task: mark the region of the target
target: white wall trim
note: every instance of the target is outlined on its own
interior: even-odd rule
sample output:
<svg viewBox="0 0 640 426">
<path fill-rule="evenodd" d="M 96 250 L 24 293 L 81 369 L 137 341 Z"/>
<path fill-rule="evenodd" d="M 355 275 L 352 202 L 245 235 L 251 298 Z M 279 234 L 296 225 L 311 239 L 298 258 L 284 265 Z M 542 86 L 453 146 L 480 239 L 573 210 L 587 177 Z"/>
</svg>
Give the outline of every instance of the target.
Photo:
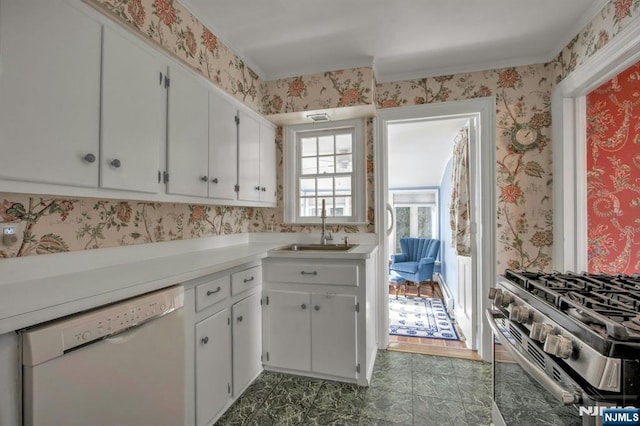
<svg viewBox="0 0 640 426">
<path fill-rule="evenodd" d="M 588 245 L 587 237 L 586 162 L 586 94 L 633 64 L 640 60 L 640 19 L 636 19 L 599 51 L 583 62 L 581 66 L 555 87 L 552 97 L 552 107 L 553 137 L 552 150 L 554 154 L 553 169 L 554 182 L 553 189 L 554 226 L 553 269 L 560 270 L 585 271 L 588 267 L 587 251 Z"/>
<path fill-rule="evenodd" d="M 419 120 L 434 120 L 456 117 L 475 120 L 479 138 L 470 144 L 471 158 L 470 173 L 475 178 L 471 189 L 472 209 L 476 214 L 473 226 L 476 232 L 472 235 L 473 281 L 476 285 L 476 294 L 477 304 L 474 315 L 478 329 L 477 340 L 474 345 L 484 360 L 489 361 L 492 356 L 492 332 L 485 322 L 483 312 L 488 307 L 487 296 L 489 289 L 494 285 L 496 274 L 496 224 L 495 209 L 496 185 L 495 170 L 496 122 L 495 115 L 496 97 L 489 97 L 468 100 L 393 108 L 379 110 L 374 129 L 375 150 L 374 159 L 376 172 L 376 229 L 379 247 L 379 310 L 378 314 L 379 344 L 380 348 L 386 348 L 389 342 L 388 329 L 388 299 L 387 295 L 388 257 L 387 227 L 388 223 L 386 206 L 388 202 L 387 149 L 387 125 L 391 122 Z"/>
</svg>

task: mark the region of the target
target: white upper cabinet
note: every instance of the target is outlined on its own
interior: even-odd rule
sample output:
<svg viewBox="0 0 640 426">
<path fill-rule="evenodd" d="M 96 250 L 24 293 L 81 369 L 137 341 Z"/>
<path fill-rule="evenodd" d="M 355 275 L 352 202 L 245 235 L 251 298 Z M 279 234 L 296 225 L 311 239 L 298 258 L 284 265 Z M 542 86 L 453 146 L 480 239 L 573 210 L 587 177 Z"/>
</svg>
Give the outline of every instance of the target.
<svg viewBox="0 0 640 426">
<path fill-rule="evenodd" d="M 0 0 L 0 54 L 3 62 L 0 77 L 0 143 L 2 147 L 0 158 L 0 178 L 14 180 L 92 187 L 98 186 L 98 155 L 99 143 L 101 24 L 88 16 L 68 1 L 54 0 Z"/>
<path fill-rule="evenodd" d="M 154 193 L 159 191 L 160 151 L 165 145 L 166 90 L 164 86 L 166 67 L 161 59 L 151 49 L 144 47 L 130 36 L 125 37 L 118 32 L 105 27 L 103 39 L 102 111 L 100 170 L 100 186 L 104 188 Z"/>
<path fill-rule="evenodd" d="M 239 157 L 238 182 L 239 186 L 238 199 L 245 201 L 260 201 L 260 122 L 255 118 L 243 111 L 239 111 L 239 118 L 240 122 L 238 132 L 238 149 Z"/>
<path fill-rule="evenodd" d="M 260 201 L 276 204 L 277 199 L 276 166 L 276 153 L 275 128 L 261 124 L 260 127 L 260 184 L 261 188 L 260 197 Z"/>
<path fill-rule="evenodd" d="M 234 104 L 217 93 L 210 91 L 209 96 L 209 197 L 218 199 L 235 200 L 237 196 L 235 191 L 238 175 L 238 127 L 236 122 L 238 110 Z"/>
<path fill-rule="evenodd" d="M 276 204 L 276 155 L 275 132 L 273 127 L 262 122 L 247 113 L 240 111 L 240 117 L 238 145 L 239 161 L 238 178 L 239 188 L 238 199 L 244 201 L 266 202 Z"/>
<path fill-rule="evenodd" d="M 169 175 L 167 186 L 167 193 L 204 197 L 208 196 L 209 144 L 209 89 L 205 83 L 196 78 L 194 74 L 186 71 L 177 66 L 170 66 L 170 84 L 168 90 L 168 123 L 167 164 Z"/>
</svg>

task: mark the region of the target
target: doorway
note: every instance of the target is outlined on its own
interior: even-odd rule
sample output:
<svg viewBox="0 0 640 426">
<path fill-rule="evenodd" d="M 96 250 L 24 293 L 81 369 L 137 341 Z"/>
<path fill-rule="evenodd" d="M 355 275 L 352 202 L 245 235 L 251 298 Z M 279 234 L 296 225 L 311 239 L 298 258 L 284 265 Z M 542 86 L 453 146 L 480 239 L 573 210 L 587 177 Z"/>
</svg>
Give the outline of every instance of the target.
<svg viewBox="0 0 640 426">
<path fill-rule="evenodd" d="M 469 123 L 469 162 L 471 221 L 470 226 L 471 248 L 471 261 L 468 268 L 468 297 L 454 300 L 457 319 L 462 319 L 458 312 L 462 307 L 465 314 L 468 346 L 476 351 L 484 361 L 491 361 L 491 331 L 483 319 L 483 312 L 488 307 L 487 295 L 495 276 L 495 164 L 494 160 L 495 142 L 495 97 L 478 99 L 380 110 L 376 122 L 376 151 L 375 168 L 381 172 L 376 174 L 376 232 L 379 244 L 378 281 L 379 296 L 378 327 L 379 331 L 378 340 L 380 349 L 388 347 L 390 340 L 388 332 L 389 324 L 388 268 L 390 256 L 395 249 L 389 239 L 391 219 L 387 214 L 390 200 L 389 156 L 388 156 L 390 128 L 402 124 L 414 124 L 418 122 L 459 121 Z"/>
</svg>

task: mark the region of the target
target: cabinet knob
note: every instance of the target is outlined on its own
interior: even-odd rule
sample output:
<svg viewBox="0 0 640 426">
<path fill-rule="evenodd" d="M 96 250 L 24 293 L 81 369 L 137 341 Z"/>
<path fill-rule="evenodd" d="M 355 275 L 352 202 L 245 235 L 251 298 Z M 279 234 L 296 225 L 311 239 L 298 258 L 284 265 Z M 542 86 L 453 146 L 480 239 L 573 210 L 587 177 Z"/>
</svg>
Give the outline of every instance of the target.
<svg viewBox="0 0 640 426">
<path fill-rule="evenodd" d="M 202 344 L 207 344 L 209 340 L 208 336 L 206 336 L 201 339 Z"/>
<path fill-rule="evenodd" d="M 208 177 L 206 176 L 201 176 L 200 180 L 203 182 L 208 182 Z"/>
<path fill-rule="evenodd" d="M 266 192 L 266 187 L 261 187 L 261 191 L 264 192 Z"/>
<path fill-rule="evenodd" d="M 243 316 L 239 316 L 238 318 L 237 316 L 237 321 L 240 322 L 244 321 L 243 320 Z"/>
<path fill-rule="evenodd" d="M 209 296 L 217 293 L 221 291 L 221 287 L 219 285 L 216 290 L 212 291 L 210 290 L 206 292 L 207 296 Z"/>
<path fill-rule="evenodd" d="M 315 311 L 319 311 L 320 310 L 320 306 L 319 305 L 315 305 L 314 308 Z"/>
<path fill-rule="evenodd" d="M 254 189 L 258 191 L 260 191 L 261 187 L 260 189 L 260 186 L 255 186 Z"/>
<path fill-rule="evenodd" d="M 307 307 L 306 304 L 302 304 L 301 307 L 304 311 Z"/>
<path fill-rule="evenodd" d="M 218 182 L 218 178 L 214 178 L 210 180 L 212 181 L 211 182 L 215 184 L 219 183 Z"/>
<path fill-rule="evenodd" d="M 91 163 L 95 162 L 96 158 L 94 154 L 90 153 L 87 153 L 83 158 L 86 162 Z"/>
<path fill-rule="evenodd" d="M 119 168 L 121 165 L 121 161 L 119 159 L 115 159 L 111 161 L 110 164 L 112 166 L 115 168 Z"/>
</svg>

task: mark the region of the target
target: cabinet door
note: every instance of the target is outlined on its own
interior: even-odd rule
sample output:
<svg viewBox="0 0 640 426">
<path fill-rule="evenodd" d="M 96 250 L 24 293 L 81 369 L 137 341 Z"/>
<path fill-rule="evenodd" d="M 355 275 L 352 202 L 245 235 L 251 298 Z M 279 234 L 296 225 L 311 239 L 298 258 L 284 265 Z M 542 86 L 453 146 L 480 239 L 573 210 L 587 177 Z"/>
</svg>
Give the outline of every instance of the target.
<svg viewBox="0 0 640 426">
<path fill-rule="evenodd" d="M 275 129 L 261 123 L 260 126 L 260 187 L 261 185 L 260 201 L 276 204 L 277 194 L 276 171 L 276 154 Z"/>
<path fill-rule="evenodd" d="M 90 18 L 70 2 L 58 0 L 1 0 L 0 5 L 0 54 L 2 58 L 2 70 L 0 74 L 0 140 L 3 148 L 0 157 L 0 178 L 90 187 L 97 187 L 99 142 L 101 25 Z M 82 160 L 89 154 L 94 156 L 94 162 Z"/>
<path fill-rule="evenodd" d="M 166 69 L 158 57 L 151 53 L 151 49 L 141 47 L 138 43 L 113 30 L 105 27 L 103 37 L 102 111 L 100 185 L 105 188 L 155 193 L 159 191 L 158 172 L 160 168 L 160 150 L 165 144 L 166 91 L 164 87 L 163 74 Z"/>
<path fill-rule="evenodd" d="M 355 378 L 357 361 L 356 306 L 356 296 L 352 295 L 320 294 L 312 294 L 312 327 L 311 331 L 312 339 L 312 371 L 319 373 L 343 377 Z"/>
<path fill-rule="evenodd" d="M 239 187 L 238 199 L 246 201 L 260 201 L 260 124 L 256 119 L 241 110 L 239 113 L 240 121 L 238 132 L 238 147 L 239 159 L 238 163 L 239 171 L 239 175 L 238 179 Z"/>
<path fill-rule="evenodd" d="M 270 366 L 305 371 L 310 371 L 311 365 L 311 325 L 310 320 L 311 298 L 309 292 L 268 291 L 267 296 L 269 300 L 265 313 L 265 319 L 267 323 L 265 327 L 265 341 L 266 350 L 269 354 L 267 362 Z"/>
<path fill-rule="evenodd" d="M 238 127 L 236 121 L 238 111 L 236 106 L 222 96 L 210 90 L 209 95 L 209 198 L 236 200 L 235 186 L 238 178 Z"/>
<path fill-rule="evenodd" d="M 170 86 L 168 90 L 168 124 L 167 159 L 169 178 L 167 185 L 167 193 L 204 197 L 208 196 L 208 177 L 209 121 L 208 87 L 194 76 L 177 66 L 172 66 L 170 70 Z"/>
<path fill-rule="evenodd" d="M 258 292 L 238 302 L 232 306 L 233 342 L 233 392 L 234 396 L 239 395 L 245 388 L 259 373 L 262 369 L 261 355 L 262 345 L 262 324 L 261 317 L 262 317 L 260 300 L 262 295 Z"/>
<path fill-rule="evenodd" d="M 195 372 L 196 394 L 196 425 L 207 425 L 229 400 L 231 392 L 231 338 L 229 316 L 229 311 L 226 309 L 196 324 L 195 329 L 195 343 L 196 367 Z"/>
</svg>

